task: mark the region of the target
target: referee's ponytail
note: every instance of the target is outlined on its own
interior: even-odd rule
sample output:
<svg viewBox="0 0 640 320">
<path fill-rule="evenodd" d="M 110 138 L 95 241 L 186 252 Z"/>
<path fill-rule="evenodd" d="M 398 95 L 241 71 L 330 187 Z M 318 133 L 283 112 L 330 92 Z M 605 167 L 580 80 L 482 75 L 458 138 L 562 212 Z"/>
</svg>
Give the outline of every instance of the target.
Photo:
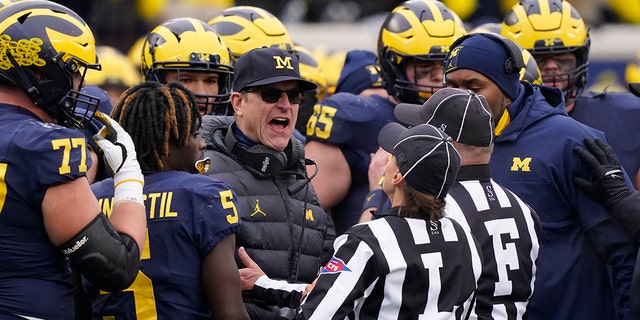
<svg viewBox="0 0 640 320">
<path fill-rule="evenodd" d="M 405 181 L 403 191 L 404 191 L 405 203 L 399 211 L 399 215 L 404 217 L 422 219 L 432 221 L 440 219 L 444 217 L 445 199 L 437 199 L 435 196 L 424 193 L 414 188 Z"/>
</svg>

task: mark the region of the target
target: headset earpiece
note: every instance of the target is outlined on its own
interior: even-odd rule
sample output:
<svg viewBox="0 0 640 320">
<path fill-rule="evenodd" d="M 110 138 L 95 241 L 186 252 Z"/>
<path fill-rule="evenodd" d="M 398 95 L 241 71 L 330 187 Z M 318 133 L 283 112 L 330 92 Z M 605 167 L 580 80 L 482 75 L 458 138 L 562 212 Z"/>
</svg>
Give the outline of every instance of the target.
<svg viewBox="0 0 640 320">
<path fill-rule="evenodd" d="M 292 137 L 289 144 L 287 146 L 284 151 L 288 158 L 286 169 L 291 170 L 304 169 L 303 161 L 305 157 L 304 150 L 304 146 L 301 141 L 300 141 L 294 137 Z"/>
</svg>

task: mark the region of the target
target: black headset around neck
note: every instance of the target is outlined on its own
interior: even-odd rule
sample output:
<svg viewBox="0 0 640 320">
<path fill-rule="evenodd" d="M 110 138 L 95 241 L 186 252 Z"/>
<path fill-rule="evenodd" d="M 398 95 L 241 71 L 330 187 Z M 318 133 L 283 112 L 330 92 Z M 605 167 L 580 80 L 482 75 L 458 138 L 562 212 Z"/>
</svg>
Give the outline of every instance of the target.
<svg viewBox="0 0 640 320">
<path fill-rule="evenodd" d="M 294 137 L 291 138 L 289 143 L 283 151 L 273 149 L 262 144 L 257 144 L 250 147 L 241 144 L 235 136 L 231 125 L 224 137 L 224 142 L 226 146 L 242 165 L 249 168 L 256 174 L 262 177 L 274 177 L 286 171 L 297 172 L 299 169 L 305 172 L 304 159 L 304 147 L 301 142 Z"/>
</svg>

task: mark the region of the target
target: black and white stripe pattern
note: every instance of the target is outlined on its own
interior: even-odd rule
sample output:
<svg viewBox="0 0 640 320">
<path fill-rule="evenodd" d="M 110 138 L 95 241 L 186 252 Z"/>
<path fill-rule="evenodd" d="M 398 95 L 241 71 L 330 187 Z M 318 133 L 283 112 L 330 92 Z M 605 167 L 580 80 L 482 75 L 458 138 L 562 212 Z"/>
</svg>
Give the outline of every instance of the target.
<svg viewBox="0 0 640 320">
<path fill-rule="evenodd" d="M 314 289 L 304 300 L 298 315 L 298 319 L 342 319 L 350 315 L 358 319 L 464 319 L 473 300 L 482 264 L 478 246 L 471 234 L 451 219 L 446 218 L 432 222 L 419 219 L 410 219 L 389 215 L 379 219 L 353 227 L 335 241 L 334 268 L 323 270 Z"/>
<path fill-rule="evenodd" d="M 513 193 L 493 181 L 466 180 L 457 182 L 452 186 L 446 199 L 446 215 L 457 221 L 466 229 L 471 230 L 482 248 L 484 261 L 482 276 L 479 282 L 478 297 L 470 319 L 487 319 L 506 320 L 523 319 L 529 299 L 533 293 L 539 245 L 538 237 L 539 223 L 536 213 Z"/>
</svg>

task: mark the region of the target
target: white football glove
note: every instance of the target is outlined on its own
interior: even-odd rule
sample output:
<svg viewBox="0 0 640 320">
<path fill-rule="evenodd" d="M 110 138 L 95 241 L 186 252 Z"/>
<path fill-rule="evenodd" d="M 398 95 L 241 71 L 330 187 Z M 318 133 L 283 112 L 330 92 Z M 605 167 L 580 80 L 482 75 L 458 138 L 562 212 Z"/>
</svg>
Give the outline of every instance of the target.
<svg viewBox="0 0 640 320">
<path fill-rule="evenodd" d="M 108 116 L 100 112 L 96 111 L 94 117 L 105 125 L 93 138 L 101 152 L 107 168 L 112 173 L 114 180 L 114 204 L 120 201 L 134 201 L 144 205 L 142 193 L 144 182 L 144 178 L 137 160 L 135 148 L 134 144 L 129 134 L 114 120 Z"/>
</svg>

